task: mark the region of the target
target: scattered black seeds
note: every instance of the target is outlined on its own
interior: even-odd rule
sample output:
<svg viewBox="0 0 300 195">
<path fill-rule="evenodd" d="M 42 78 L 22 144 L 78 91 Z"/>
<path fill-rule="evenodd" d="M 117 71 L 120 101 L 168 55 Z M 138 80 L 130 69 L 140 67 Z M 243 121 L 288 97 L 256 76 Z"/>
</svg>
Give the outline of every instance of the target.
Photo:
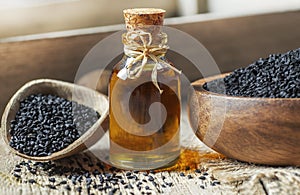
<svg viewBox="0 0 300 195">
<path fill-rule="evenodd" d="M 180 174 L 181 177 L 184 177 L 185 175 L 182 171 Z"/>
<path fill-rule="evenodd" d="M 204 180 L 207 178 L 204 176 L 200 176 L 199 179 Z"/>
<path fill-rule="evenodd" d="M 200 185 L 200 188 L 204 189 L 206 188 L 202 185 Z"/>
<path fill-rule="evenodd" d="M 170 182 L 166 184 L 170 187 L 174 185 L 172 184 L 174 183 Z"/>
<path fill-rule="evenodd" d="M 59 183 L 63 185 L 68 183 L 67 182 L 67 181 L 64 180 Z"/>
<path fill-rule="evenodd" d="M 130 176 L 131 174 L 131 172 L 127 172 L 126 175 L 126 176 Z"/>
<path fill-rule="evenodd" d="M 206 172 L 202 174 L 205 176 L 210 175 Z"/>
<path fill-rule="evenodd" d="M 54 183 L 55 182 L 55 178 L 50 178 L 48 179 L 49 181 Z"/>
<path fill-rule="evenodd" d="M 130 187 L 127 185 L 124 186 L 125 190 L 126 189 Z"/>
<path fill-rule="evenodd" d="M 152 183 L 154 186 L 158 186 L 158 184 L 154 181 L 152 181 Z"/>
<path fill-rule="evenodd" d="M 46 185 L 51 189 L 56 189 L 56 186 L 52 185 Z"/>
<path fill-rule="evenodd" d="M 29 179 L 28 182 L 32 184 L 37 182 L 33 179 Z"/>
<path fill-rule="evenodd" d="M 220 185 L 220 182 L 218 181 L 213 181 L 212 183 L 215 185 Z"/>
<path fill-rule="evenodd" d="M 83 191 L 82 190 L 82 187 L 78 187 L 75 189 L 79 192 Z"/>
<path fill-rule="evenodd" d="M 195 173 L 201 173 L 201 170 L 197 169 L 196 168 Z"/>
<path fill-rule="evenodd" d="M 54 95 L 47 95 L 37 94 L 28 96 L 27 98 L 20 102 L 20 106 L 19 110 L 16 114 L 15 119 L 10 122 L 10 133 L 11 137 L 9 145 L 21 153 L 31 156 L 47 156 L 52 154 L 65 148 L 77 139 L 98 120 L 100 116 L 97 112 L 90 108 Z"/>
<path fill-rule="evenodd" d="M 149 176 L 148 179 L 150 181 L 154 181 L 154 178 L 151 176 Z"/>
<path fill-rule="evenodd" d="M 92 179 L 90 178 L 86 178 L 86 183 L 88 186 L 92 183 Z"/>
<path fill-rule="evenodd" d="M 17 168 L 18 169 L 14 169 L 14 172 L 21 172 L 21 169 Z"/>
<path fill-rule="evenodd" d="M 272 54 L 265 58 L 261 58 L 248 66 L 248 67 L 238 69 L 233 72 L 222 80 L 215 80 L 204 85 L 204 89 L 218 93 L 226 93 L 227 95 L 238 96 L 251 97 L 274 98 L 300 98 L 300 48 L 282 54 Z"/>
<path fill-rule="evenodd" d="M 135 176 L 127 176 L 127 179 L 135 179 Z"/>
<path fill-rule="evenodd" d="M 118 169 L 112 169 L 116 171 L 107 171 L 112 170 L 110 166 L 106 166 L 100 162 L 95 163 L 89 170 L 85 169 L 88 165 L 88 163 L 81 165 L 76 161 L 82 162 L 82 159 L 78 160 L 76 159 L 72 165 L 67 160 L 66 165 L 62 165 L 59 161 L 51 162 L 37 162 L 23 161 L 16 165 L 11 173 L 17 177 L 17 181 L 26 183 L 35 184 L 52 189 L 60 190 L 63 189 L 70 191 L 74 190 L 78 193 L 82 193 L 86 189 L 86 194 L 93 194 L 96 189 L 99 193 L 112 194 L 120 194 L 118 186 L 122 184 L 124 188 L 129 190 L 138 189 L 140 194 L 164 193 L 164 189 L 174 186 L 173 183 L 166 180 L 166 176 L 161 175 L 162 181 L 157 183 L 155 180 L 154 175 L 144 172 L 132 171 L 128 171 L 124 172 Z M 40 175 L 48 176 L 47 181 L 50 181 L 45 183 L 34 179 Z M 214 179 L 210 183 L 211 186 L 215 186 L 220 184 L 220 182 Z M 181 176 L 190 179 L 194 177 L 190 174 L 186 174 L 182 172 Z M 204 174 L 198 178 L 205 180 L 207 173 L 202 173 Z M 22 173 L 26 173 L 25 179 L 17 173 Z M 144 175 L 145 178 L 139 179 L 138 175 Z M 30 175 L 31 171 L 35 171 L 37 173 Z M 60 175 L 60 180 L 54 177 Z M 16 172 L 19 168 L 20 172 Z M 148 185 L 150 181 L 152 184 Z"/>
</svg>

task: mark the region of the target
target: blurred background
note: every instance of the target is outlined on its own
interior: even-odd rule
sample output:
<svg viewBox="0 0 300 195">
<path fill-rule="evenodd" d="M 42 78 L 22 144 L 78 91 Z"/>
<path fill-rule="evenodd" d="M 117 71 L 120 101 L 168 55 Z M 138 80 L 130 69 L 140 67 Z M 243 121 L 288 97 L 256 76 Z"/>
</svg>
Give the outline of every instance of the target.
<svg viewBox="0 0 300 195">
<path fill-rule="evenodd" d="M 107 26 L 123 23 L 122 10 L 126 8 L 139 7 L 159 7 L 167 10 L 167 18 L 174 18 L 166 21 L 167 24 L 176 21 L 191 22 L 193 18 L 201 19 L 220 18 L 232 17 L 262 13 L 295 10 L 300 10 L 300 0 L 168 0 L 166 1 L 158 0 L 71 0 L 0 0 L 0 38 L 24 35 L 50 32 L 86 28 L 92 27 Z M 184 20 L 177 20 L 182 17 Z"/>
</svg>

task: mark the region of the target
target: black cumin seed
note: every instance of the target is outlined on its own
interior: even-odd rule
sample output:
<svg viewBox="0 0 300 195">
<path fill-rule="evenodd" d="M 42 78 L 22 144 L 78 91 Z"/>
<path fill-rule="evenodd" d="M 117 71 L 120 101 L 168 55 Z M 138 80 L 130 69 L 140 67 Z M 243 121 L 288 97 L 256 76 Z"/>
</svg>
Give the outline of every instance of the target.
<svg viewBox="0 0 300 195">
<path fill-rule="evenodd" d="M 57 188 L 53 185 L 47 185 L 47 187 L 49 187 L 51 189 L 55 189 Z"/>
<path fill-rule="evenodd" d="M 29 179 L 28 182 L 32 184 L 37 182 L 33 179 Z"/>
<path fill-rule="evenodd" d="M 55 182 L 55 178 L 50 178 L 48 179 L 49 181 L 54 183 Z"/>
<path fill-rule="evenodd" d="M 148 176 L 148 173 L 146 172 L 143 173 L 144 176 Z"/>
<path fill-rule="evenodd" d="M 82 190 L 82 187 L 78 187 L 75 189 L 79 192 L 83 191 Z"/>
<path fill-rule="evenodd" d="M 174 186 L 173 185 L 173 183 L 171 181 L 170 183 L 166 183 L 166 185 L 168 185 L 170 187 Z"/>
<path fill-rule="evenodd" d="M 150 181 L 154 181 L 154 178 L 151 176 L 149 176 L 148 179 Z"/>
<path fill-rule="evenodd" d="M 62 185 L 67 184 L 67 181 L 64 180 L 60 182 L 60 184 L 64 184 Z"/>
<path fill-rule="evenodd" d="M 204 180 L 207 178 L 204 176 L 200 176 L 199 179 Z"/>
<path fill-rule="evenodd" d="M 201 170 L 197 169 L 194 171 L 197 173 L 201 173 Z"/>
<path fill-rule="evenodd" d="M 126 176 L 129 176 L 133 173 L 130 172 L 126 172 Z"/>
</svg>

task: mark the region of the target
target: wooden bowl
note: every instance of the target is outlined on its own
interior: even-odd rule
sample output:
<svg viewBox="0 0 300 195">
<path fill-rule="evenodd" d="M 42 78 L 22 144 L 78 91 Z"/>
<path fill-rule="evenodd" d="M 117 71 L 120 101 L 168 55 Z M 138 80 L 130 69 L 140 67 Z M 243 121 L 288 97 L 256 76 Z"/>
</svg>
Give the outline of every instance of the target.
<svg viewBox="0 0 300 195">
<path fill-rule="evenodd" d="M 195 131 L 197 137 L 207 145 L 216 151 L 221 153 L 228 157 L 248 162 L 270 165 L 300 165 L 300 98 L 265 98 L 237 97 L 214 93 L 204 89 L 203 84 L 212 80 L 224 78 L 227 74 L 216 76 L 196 81 L 191 85 L 195 88 L 190 92 L 189 107 L 188 113 L 191 125 Z"/>
<path fill-rule="evenodd" d="M 108 128 L 108 108 L 109 108 L 107 95 L 106 96 L 88 88 L 78 85 L 61 81 L 46 79 L 41 79 L 35 80 L 29 82 L 19 89 L 15 94 L 10 100 L 5 109 L 4 113 L 2 117 L 2 136 L 5 142 L 12 152 L 22 157 L 33 160 L 38 161 L 45 161 L 54 160 L 66 157 L 82 151 L 88 147 L 92 145 L 100 139 L 104 133 Z M 66 99 L 71 100 L 92 108 L 98 112 L 101 116 L 92 127 L 88 130 L 79 138 L 67 147 L 60 151 L 53 153 L 49 156 L 40 157 L 30 156 L 24 154 L 19 152 L 13 148 L 9 146 L 9 142 L 11 137 L 9 132 L 10 128 L 10 121 L 14 119 L 18 110 L 19 110 L 20 102 L 28 96 L 34 94 L 39 94 L 37 93 L 46 94 L 50 94 L 65 98 Z"/>
</svg>

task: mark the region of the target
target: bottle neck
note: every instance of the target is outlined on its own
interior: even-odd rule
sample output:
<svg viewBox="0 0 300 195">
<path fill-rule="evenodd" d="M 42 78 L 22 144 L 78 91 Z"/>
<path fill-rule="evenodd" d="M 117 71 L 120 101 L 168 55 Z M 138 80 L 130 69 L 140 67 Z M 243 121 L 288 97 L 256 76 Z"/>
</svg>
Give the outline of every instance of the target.
<svg viewBox="0 0 300 195">
<path fill-rule="evenodd" d="M 137 57 L 140 55 L 151 57 L 152 56 L 164 56 L 167 51 L 169 47 L 167 45 L 167 34 L 158 30 L 158 28 L 156 28 L 154 32 L 152 27 L 151 32 L 149 28 L 145 29 L 140 29 L 132 30 L 128 31 L 122 35 L 122 41 L 124 45 L 124 54 L 130 57 Z"/>
</svg>

